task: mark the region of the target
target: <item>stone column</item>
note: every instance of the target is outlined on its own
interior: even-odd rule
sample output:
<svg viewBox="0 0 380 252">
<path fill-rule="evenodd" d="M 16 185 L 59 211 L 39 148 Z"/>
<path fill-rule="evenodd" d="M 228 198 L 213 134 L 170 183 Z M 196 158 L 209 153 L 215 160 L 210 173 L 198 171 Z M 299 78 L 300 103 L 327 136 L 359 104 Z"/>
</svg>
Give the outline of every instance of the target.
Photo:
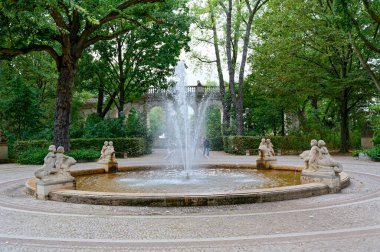
<svg viewBox="0 0 380 252">
<path fill-rule="evenodd" d="M 0 131 L 0 161 L 3 160 L 7 160 L 8 158 L 8 149 L 7 140 L 3 132 Z"/>
</svg>

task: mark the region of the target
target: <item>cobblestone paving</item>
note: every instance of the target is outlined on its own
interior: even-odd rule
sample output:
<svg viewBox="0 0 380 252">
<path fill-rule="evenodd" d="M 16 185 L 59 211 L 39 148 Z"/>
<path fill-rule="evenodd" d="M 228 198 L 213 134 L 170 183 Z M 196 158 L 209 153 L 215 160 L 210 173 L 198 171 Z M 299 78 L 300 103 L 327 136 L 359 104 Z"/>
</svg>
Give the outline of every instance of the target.
<svg viewBox="0 0 380 252">
<path fill-rule="evenodd" d="M 37 166 L 25 166 L 13 164 L 0 164 L 0 251 L 282 251 L 380 251 L 380 163 L 353 159 L 347 156 L 337 156 L 351 179 L 351 185 L 340 193 L 296 200 L 255 204 L 203 207 L 162 208 L 154 207 L 99 206 L 36 200 L 25 194 L 23 186 L 27 178 L 31 177 Z M 253 163 L 257 157 L 249 156 L 233 156 L 219 152 L 211 152 L 210 159 L 204 159 L 203 163 Z M 133 158 L 118 160 L 121 166 L 164 163 L 164 152 L 157 151 L 151 155 L 140 158 Z M 295 156 L 280 156 L 277 163 L 302 165 L 302 160 Z M 95 167 L 94 163 L 76 164 L 76 169 Z"/>
</svg>

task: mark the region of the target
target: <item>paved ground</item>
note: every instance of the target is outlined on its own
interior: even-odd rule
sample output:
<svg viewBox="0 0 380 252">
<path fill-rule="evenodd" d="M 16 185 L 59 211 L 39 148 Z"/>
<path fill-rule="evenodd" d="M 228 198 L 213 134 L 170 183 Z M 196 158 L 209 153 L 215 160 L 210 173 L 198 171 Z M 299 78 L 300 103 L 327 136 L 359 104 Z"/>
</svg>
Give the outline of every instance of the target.
<svg viewBox="0 0 380 252">
<path fill-rule="evenodd" d="M 340 193 L 296 200 L 255 204 L 207 207 L 162 208 L 109 206 L 95 206 L 36 200 L 29 196 L 25 195 L 23 185 L 37 167 L 12 164 L 0 165 L 0 251 L 178 251 L 354 251 L 380 251 L 380 163 L 356 160 L 351 157 L 336 157 L 343 165 L 345 170 L 351 177 L 351 185 Z M 209 159 L 201 160 L 206 163 L 244 163 L 255 162 L 255 157 L 243 156 L 233 156 L 219 152 L 212 152 Z M 140 158 L 118 160 L 121 165 L 161 163 L 165 153 L 156 150 L 154 154 Z M 277 162 L 283 164 L 302 164 L 302 160 L 295 156 L 280 156 Z M 77 167 L 92 167 L 94 163 L 77 164 Z"/>
</svg>

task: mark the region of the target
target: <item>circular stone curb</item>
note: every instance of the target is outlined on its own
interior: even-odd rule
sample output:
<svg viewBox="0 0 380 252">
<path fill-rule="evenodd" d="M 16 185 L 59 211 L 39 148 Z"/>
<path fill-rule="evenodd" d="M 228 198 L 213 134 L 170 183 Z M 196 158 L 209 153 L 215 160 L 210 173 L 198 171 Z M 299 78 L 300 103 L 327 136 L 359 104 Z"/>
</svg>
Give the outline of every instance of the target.
<svg viewBox="0 0 380 252">
<path fill-rule="evenodd" d="M 55 201 L 84 204 L 105 205 L 165 207 L 198 206 L 210 206 L 257 203 L 296 199 L 329 194 L 330 190 L 328 186 L 321 183 L 311 183 L 300 185 L 248 190 L 239 190 L 229 193 L 202 193 L 190 194 L 184 193 L 124 193 L 102 192 L 95 192 L 63 189 L 49 192 L 49 199 Z M 36 178 L 31 178 L 25 183 L 27 193 L 34 196 L 36 189 Z M 272 170 L 290 170 L 300 172 L 303 168 L 300 166 L 278 165 L 272 165 Z M 76 170 L 74 176 L 89 174 L 104 173 L 104 169 L 88 169 L 84 170 Z M 341 189 L 346 188 L 350 183 L 350 178 L 345 172 L 340 173 L 341 179 Z M 255 164 L 249 165 L 229 164 L 229 168 L 240 168 L 252 169 L 257 168 Z M 129 171 L 143 168 L 147 169 L 147 166 L 140 166 L 119 167 L 119 171 Z M 214 168 L 226 168 L 224 164 L 219 165 L 210 165 L 205 167 Z M 158 167 L 150 165 L 150 169 Z"/>
</svg>

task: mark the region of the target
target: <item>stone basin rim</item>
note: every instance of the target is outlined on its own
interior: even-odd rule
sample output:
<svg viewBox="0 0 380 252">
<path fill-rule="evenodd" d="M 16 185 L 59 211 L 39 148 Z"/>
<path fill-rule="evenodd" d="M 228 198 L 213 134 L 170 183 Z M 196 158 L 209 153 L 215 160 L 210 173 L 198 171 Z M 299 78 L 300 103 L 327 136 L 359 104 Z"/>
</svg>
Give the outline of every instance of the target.
<svg viewBox="0 0 380 252">
<path fill-rule="evenodd" d="M 288 200 L 322 195 L 330 193 L 329 187 L 321 183 L 304 184 L 269 188 L 265 188 L 246 190 L 238 190 L 230 192 L 194 193 L 127 193 L 105 192 L 86 191 L 63 189 L 52 191 L 49 195 L 49 200 L 64 202 L 83 204 L 106 205 L 139 206 L 164 207 L 199 206 L 212 206 L 223 205 L 246 204 Z M 256 169 L 256 164 L 202 164 L 202 167 L 209 168 L 226 168 L 237 169 L 241 168 Z M 149 169 L 161 167 L 163 165 L 151 165 L 133 165 L 120 167 L 119 172 L 130 171 L 140 169 Z M 104 169 L 95 168 L 91 169 L 83 169 L 71 171 L 74 176 L 105 173 Z M 290 165 L 281 165 L 277 164 L 270 167 L 274 170 L 290 170 L 298 172 L 302 172 L 302 166 Z M 35 178 L 30 178 L 25 184 L 27 193 L 31 195 L 35 195 Z M 341 190 L 350 185 L 350 177 L 344 172 L 340 173 L 341 181 Z"/>
</svg>

